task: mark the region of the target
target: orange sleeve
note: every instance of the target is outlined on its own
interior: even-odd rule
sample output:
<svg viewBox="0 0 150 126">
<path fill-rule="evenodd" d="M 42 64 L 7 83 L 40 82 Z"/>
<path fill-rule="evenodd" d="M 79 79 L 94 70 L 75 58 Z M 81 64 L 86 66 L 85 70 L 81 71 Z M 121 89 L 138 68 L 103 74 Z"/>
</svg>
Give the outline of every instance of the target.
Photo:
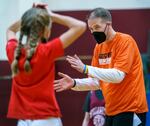
<svg viewBox="0 0 150 126">
<path fill-rule="evenodd" d="M 134 58 L 135 50 L 135 48 L 133 42 L 134 40 L 129 37 L 126 41 L 122 41 L 118 46 L 116 50 L 116 54 L 114 64 L 114 68 L 118 69 L 126 73 L 130 73 L 129 72 L 132 66 Z"/>
</svg>

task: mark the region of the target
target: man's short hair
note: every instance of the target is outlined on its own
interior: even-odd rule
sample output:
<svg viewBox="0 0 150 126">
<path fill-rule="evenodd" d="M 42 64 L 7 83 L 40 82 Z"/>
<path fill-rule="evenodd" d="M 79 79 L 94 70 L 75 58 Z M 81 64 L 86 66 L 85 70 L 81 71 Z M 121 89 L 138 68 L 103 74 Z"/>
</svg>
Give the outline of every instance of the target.
<svg viewBox="0 0 150 126">
<path fill-rule="evenodd" d="M 103 8 L 96 8 L 92 10 L 87 17 L 87 21 L 89 19 L 98 18 L 98 17 L 104 20 L 105 21 L 112 21 L 111 13 L 107 10 Z"/>
</svg>

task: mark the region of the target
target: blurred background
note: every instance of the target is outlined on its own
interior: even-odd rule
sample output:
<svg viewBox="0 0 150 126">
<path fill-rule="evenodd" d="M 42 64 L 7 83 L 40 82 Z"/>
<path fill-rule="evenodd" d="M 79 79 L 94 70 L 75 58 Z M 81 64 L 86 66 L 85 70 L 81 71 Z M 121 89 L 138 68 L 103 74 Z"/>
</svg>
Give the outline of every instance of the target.
<svg viewBox="0 0 150 126">
<path fill-rule="evenodd" d="M 7 60 L 6 55 L 5 49 L 6 43 L 6 29 L 15 21 L 21 18 L 21 15 L 28 9 L 32 7 L 33 2 L 44 2 L 48 4 L 49 9 L 53 11 L 58 13 L 75 17 L 86 22 L 86 16 L 91 9 L 98 7 L 103 7 L 110 10 L 112 14 L 113 22 L 113 26 L 116 31 L 121 32 L 128 33 L 134 37 L 140 50 L 143 62 L 144 73 L 145 77 L 145 84 L 147 96 L 148 103 L 150 107 L 150 0 L 121 0 L 123 1 L 117 0 L 1 0 L 0 3 L 0 126 L 16 126 L 17 120 L 11 119 L 6 118 L 9 99 L 10 95 L 11 85 L 11 74 L 10 67 Z M 61 93 L 55 93 L 63 116 L 62 119 L 64 126 L 81 126 L 84 114 L 82 108 L 84 101 L 87 92 L 77 92 L 69 90 Z M 93 49 L 96 43 L 91 35 L 89 29 L 73 44 L 65 50 L 65 55 L 72 55 L 76 54 L 79 55 L 83 62 L 87 64 L 91 64 L 91 58 L 93 54 Z M 84 76 L 71 68 L 69 64 L 65 61 L 65 57 L 61 57 L 63 58 L 58 59 L 56 63 L 56 78 L 58 78 L 57 73 L 59 71 L 66 73 L 75 78 L 81 78 Z M 54 24 L 52 30 L 52 39 L 59 35 L 67 29 L 61 25 Z M 150 112 L 147 115 L 147 126 L 150 126 Z"/>
</svg>

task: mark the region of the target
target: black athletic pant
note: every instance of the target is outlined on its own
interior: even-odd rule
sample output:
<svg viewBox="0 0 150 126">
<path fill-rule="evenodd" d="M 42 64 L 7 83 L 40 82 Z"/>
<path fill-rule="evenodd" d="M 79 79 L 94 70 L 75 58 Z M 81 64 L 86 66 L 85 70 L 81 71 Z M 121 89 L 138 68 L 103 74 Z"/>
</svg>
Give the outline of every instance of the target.
<svg viewBox="0 0 150 126">
<path fill-rule="evenodd" d="M 114 116 L 106 116 L 106 121 L 105 126 L 133 126 L 133 117 L 134 113 L 132 112 L 123 112 L 125 113 L 121 113 Z M 142 123 L 143 124 L 138 125 L 141 126 L 145 126 L 146 124 L 146 113 L 139 113 L 141 114 L 137 114 L 137 115 L 140 119 Z"/>
</svg>

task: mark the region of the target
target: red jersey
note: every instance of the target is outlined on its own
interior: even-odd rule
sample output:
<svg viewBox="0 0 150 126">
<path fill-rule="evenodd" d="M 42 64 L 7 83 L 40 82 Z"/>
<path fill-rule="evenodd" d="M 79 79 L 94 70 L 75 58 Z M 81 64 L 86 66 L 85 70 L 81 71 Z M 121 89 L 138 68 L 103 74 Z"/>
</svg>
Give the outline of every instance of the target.
<svg viewBox="0 0 150 126">
<path fill-rule="evenodd" d="M 45 44 L 41 43 L 38 44 L 35 52 L 30 62 L 32 69 L 32 73 L 29 74 L 25 72 L 24 67 L 24 63 L 26 59 L 26 53 L 24 48 L 21 49 L 21 55 L 19 59 L 19 65 L 18 63 L 19 70 L 19 74 L 16 75 L 12 80 L 12 88 L 9 106 L 8 110 L 8 114 L 7 116 L 11 118 L 22 119 L 40 119 L 50 117 L 60 117 L 61 115 L 60 110 L 55 97 L 55 91 L 54 93 L 53 83 L 55 76 L 55 64 L 54 66 L 55 59 L 63 55 L 64 51 L 63 47 L 59 38 L 57 38 Z M 14 58 L 14 53 L 15 49 L 17 46 L 17 40 L 13 39 L 9 40 L 6 47 L 7 55 L 10 64 L 11 64 Z"/>
</svg>

